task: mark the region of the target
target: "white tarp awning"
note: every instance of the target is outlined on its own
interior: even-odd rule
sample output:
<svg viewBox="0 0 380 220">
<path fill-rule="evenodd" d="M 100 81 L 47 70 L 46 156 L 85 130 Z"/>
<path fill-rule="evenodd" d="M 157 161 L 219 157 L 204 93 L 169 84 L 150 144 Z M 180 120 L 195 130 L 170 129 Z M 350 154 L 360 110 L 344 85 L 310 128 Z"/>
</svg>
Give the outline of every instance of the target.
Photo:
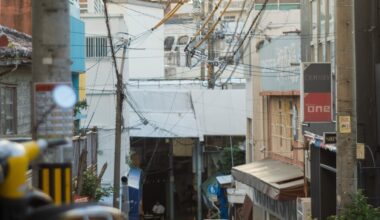
<svg viewBox="0 0 380 220">
<path fill-rule="evenodd" d="M 244 136 L 246 133 L 246 118 L 245 99 L 246 97 L 245 90 L 237 89 L 233 89 L 231 90 L 192 90 L 191 95 L 194 106 L 196 118 L 198 122 L 200 133 L 206 136 Z"/>
<path fill-rule="evenodd" d="M 203 136 L 244 136 L 246 131 L 245 100 L 245 90 L 204 90 L 186 89 L 182 90 L 144 89 L 128 90 L 127 98 L 134 108 L 129 107 L 128 118 L 128 125 L 130 133 L 130 137 L 145 137 L 168 138 L 180 137 L 185 138 L 203 138 Z M 147 123 L 143 124 L 145 118 Z"/>
<path fill-rule="evenodd" d="M 134 110 L 133 108 L 129 107 L 129 115 L 128 119 L 129 123 L 130 137 L 145 137 L 168 138 L 182 137 L 183 138 L 198 138 L 198 131 L 194 111 L 191 104 L 190 92 L 182 91 L 173 91 L 153 90 L 149 91 L 145 90 L 134 90 L 129 92 L 129 98 L 131 103 L 134 107 L 138 114 Z M 143 124 L 143 119 L 147 119 L 147 124 Z"/>
</svg>

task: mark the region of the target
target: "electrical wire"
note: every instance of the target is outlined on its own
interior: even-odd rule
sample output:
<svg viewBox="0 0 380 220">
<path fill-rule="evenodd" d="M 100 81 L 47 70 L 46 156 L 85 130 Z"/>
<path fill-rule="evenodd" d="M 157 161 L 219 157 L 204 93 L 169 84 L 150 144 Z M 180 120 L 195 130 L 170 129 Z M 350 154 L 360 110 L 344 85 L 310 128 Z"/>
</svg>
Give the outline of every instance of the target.
<svg viewBox="0 0 380 220">
<path fill-rule="evenodd" d="M 260 17 L 262 13 L 265 9 L 268 2 L 268 0 L 266 0 L 263 5 L 259 12 L 258 13 L 253 20 L 248 30 L 243 39 L 240 43 L 239 45 L 235 50 L 232 57 L 234 57 L 243 45 L 248 36 L 251 32 L 254 26 L 256 25 L 256 29 L 257 27 L 256 23 Z M 221 85 L 223 87 L 231 78 L 232 77 L 235 69 L 229 77 L 227 81 Z M 224 69 L 223 68 L 219 74 L 220 75 L 214 78 L 216 79 L 221 76 L 222 73 L 224 72 L 225 68 Z M 216 81 L 212 82 L 215 83 L 215 82 Z"/>
<path fill-rule="evenodd" d="M 188 47 L 196 38 L 202 31 L 213 17 L 220 5 L 222 1 L 223 0 L 219 0 L 217 4 L 216 5 L 213 10 L 206 19 L 202 26 L 201 26 L 198 30 L 191 38 L 189 42 L 186 46 L 184 50 L 187 51 Z"/>
<path fill-rule="evenodd" d="M 182 0 L 177 3 L 177 4 L 170 12 L 165 15 L 163 19 L 159 22 L 152 28 L 149 30 L 153 31 L 159 27 L 174 16 L 174 15 L 181 7 L 185 2 L 183 1 L 185 0 Z"/>
<path fill-rule="evenodd" d="M 228 0 L 228 2 L 225 7 L 223 11 L 221 13 L 217 20 L 206 34 L 204 38 L 200 39 L 202 40 L 196 44 L 192 50 L 193 51 L 195 50 L 201 45 L 208 39 L 209 39 L 209 38 L 214 31 L 216 27 L 219 23 L 221 21 L 222 17 L 225 13 L 230 5 L 232 1 L 233 0 Z"/>
</svg>

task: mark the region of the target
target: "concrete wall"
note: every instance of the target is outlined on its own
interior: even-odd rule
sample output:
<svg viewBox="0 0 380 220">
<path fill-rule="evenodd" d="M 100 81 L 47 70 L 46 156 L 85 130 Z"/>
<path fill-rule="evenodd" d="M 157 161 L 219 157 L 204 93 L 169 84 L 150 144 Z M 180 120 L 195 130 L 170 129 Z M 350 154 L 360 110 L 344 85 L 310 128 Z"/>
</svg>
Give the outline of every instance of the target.
<svg viewBox="0 0 380 220">
<path fill-rule="evenodd" d="M 15 85 L 17 88 L 17 133 L 20 135 L 31 135 L 31 102 L 32 98 L 31 93 L 31 79 L 32 81 L 31 65 L 23 65 L 18 67 L 16 71 L 13 72 L 1 77 L 0 84 L 5 83 Z M 0 67 L 0 72 L 5 68 Z"/>
<path fill-rule="evenodd" d="M 136 79 L 157 78 L 164 78 L 164 25 L 153 31 L 149 31 L 163 18 L 164 14 L 163 8 L 158 4 L 134 1 L 128 1 L 127 3 L 113 4 L 108 5 L 110 13 L 114 13 L 123 14 L 125 23 L 128 28 L 127 32 L 131 36 L 123 35 L 126 37 L 131 37 L 132 39 L 127 61 L 129 64 L 127 70 L 130 78 Z M 138 37 L 137 40 L 133 38 Z"/>
<path fill-rule="evenodd" d="M 96 90 L 100 91 L 104 89 L 114 91 L 116 81 L 115 72 L 111 57 L 110 47 L 108 47 L 109 51 L 106 57 L 86 57 L 85 67 L 87 71 L 87 79 L 86 77 L 87 85 L 88 92 L 91 96 L 92 90 Z M 107 37 L 107 30 L 105 21 L 104 16 L 100 15 L 89 14 L 85 14 L 81 16 L 85 24 L 85 29 L 86 37 Z M 127 27 L 124 21 L 123 15 L 119 14 L 114 15 L 110 15 L 110 21 L 111 33 L 113 37 L 113 41 L 118 43 L 120 45 L 125 36 L 118 34 L 121 32 L 127 32 Z M 122 57 L 122 48 L 116 52 L 116 57 Z M 123 75 L 125 81 L 129 78 L 125 67 Z M 117 59 L 119 70 L 121 65 L 121 59 Z M 107 38 L 107 45 L 109 45 L 109 42 Z M 125 65 L 129 64 L 126 61 Z"/>
<path fill-rule="evenodd" d="M 105 173 L 102 179 L 102 184 L 109 185 L 113 185 L 114 166 L 115 133 L 114 129 L 98 129 L 98 138 L 99 142 L 98 151 L 98 170 L 99 172 L 104 163 L 108 165 Z M 122 132 L 121 155 L 121 161 L 120 172 L 122 176 L 129 171 L 127 155 L 129 155 L 129 140 L 127 132 Z M 114 122 L 113 118 L 110 117 L 109 120 Z"/>
<path fill-rule="evenodd" d="M 261 72 L 262 76 L 262 91 L 279 91 L 300 90 L 300 73 L 299 66 L 293 66 L 290 64 L 295 63 L 293 64 L 297 65 L 301 59 L 300 55 L 300 51 L 301 37 L 295 33 L 291 35 L 283 36 L 272 39 L 270 42 L 267 41 L 262 45 L 262 49 L 259 50 L 260 66 L 265 67 Z"/>
</svg>

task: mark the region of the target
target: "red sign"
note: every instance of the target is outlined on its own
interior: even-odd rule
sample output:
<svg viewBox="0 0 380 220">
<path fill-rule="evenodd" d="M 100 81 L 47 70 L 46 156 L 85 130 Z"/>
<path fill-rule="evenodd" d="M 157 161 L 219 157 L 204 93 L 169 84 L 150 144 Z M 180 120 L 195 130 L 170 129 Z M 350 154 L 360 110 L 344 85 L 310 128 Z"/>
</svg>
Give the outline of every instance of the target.
<svg viewBox="0 0 380 220">
<path fill-rule="evenodd" d="M 332 118 L 331 93 L 305 93 L 304 96 L 304 122 L 329 122 L 333 119 Z"/>
<path fill-rule="evenodd" d="M 89 198 L 88 196 L 84 196 L 74 195 L 74 203 L 85 203 L 89 202 Z"/>
</svg>

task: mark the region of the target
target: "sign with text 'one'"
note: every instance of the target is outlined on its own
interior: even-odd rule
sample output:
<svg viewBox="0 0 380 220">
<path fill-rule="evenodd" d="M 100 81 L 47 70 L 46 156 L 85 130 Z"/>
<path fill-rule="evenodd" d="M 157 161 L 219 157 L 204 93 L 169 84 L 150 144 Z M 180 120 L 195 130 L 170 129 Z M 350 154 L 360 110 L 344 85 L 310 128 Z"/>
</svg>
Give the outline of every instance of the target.
<svg viewBox="0 0 380 220">
<path fill-rule="evenodd" d="M 304 65 L 303 75 L 303 79 L 304 97 L 303 95 L 304 103 L 304 122 L 316 123 L 319 122 L 331 122 L 332 118 L 332 108 L 331 85 L 331 65 L 328 63 L 308 63 Z"/>
</svg>

